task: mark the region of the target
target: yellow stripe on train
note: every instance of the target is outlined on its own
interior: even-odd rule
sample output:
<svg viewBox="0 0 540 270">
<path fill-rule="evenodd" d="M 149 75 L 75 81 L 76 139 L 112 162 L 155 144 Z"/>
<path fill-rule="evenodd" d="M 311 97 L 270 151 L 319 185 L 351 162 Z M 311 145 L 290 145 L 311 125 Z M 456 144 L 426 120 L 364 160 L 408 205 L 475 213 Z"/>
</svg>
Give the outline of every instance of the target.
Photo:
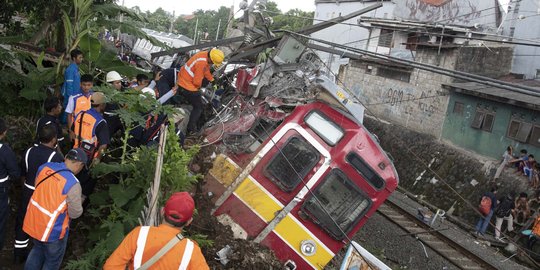
<svg viewBox="0 0 540 270">
<path fill-rule="evenodd" d="M 314 267 L 321 270 L 335 255 L 330 251 L 297 220 L 289 214 L 274 228 L 274 232 L 296 252 Z M 278 201 L 253 179 L 249 175 L 238 187 L 234 192 L 237 197 L 242 201 L 267 223 L 273 220 L 275 216 L 284 206 Z M 311 256 L 303 256 L 300 250 L 300 245 L 303 240 L 313 240 L 316 244 L 317 248 L 315 254 Z"/>
<path fill-rule="evenodd" d="M 274 219 L 276 213 L 282 209 L 283 205 L 279 201 L 275 200 L 272 196 L 268 194 L 266 190 L 261 186 L 253 179 L 249 176 L 238 186 L 234 193 L 240 199 L 249 207 L 254 211 L 267 223 Z"/>
</svg>

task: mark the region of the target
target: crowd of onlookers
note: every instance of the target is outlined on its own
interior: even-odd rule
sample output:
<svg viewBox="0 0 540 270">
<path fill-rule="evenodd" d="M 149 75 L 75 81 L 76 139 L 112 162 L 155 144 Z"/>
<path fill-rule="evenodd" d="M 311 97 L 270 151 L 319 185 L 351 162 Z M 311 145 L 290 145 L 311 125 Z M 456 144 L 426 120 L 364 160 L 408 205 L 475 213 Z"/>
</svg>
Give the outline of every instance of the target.
<svg viewBox="0 0 540 270">
<path fill-rule="evenodd" d="M 497 169 L 497 170 L 493 179 L 497 180 L 506 168 L 514 169 L 516 175 L 521 175 L 527 179 L 529 185 L 534 192 L 540 188 L 540 165 L 535 159 L 534 155 L 529 153 L 526 149 L 520 150 L 519 155 L 515 154 L 512 146 L 508 146 L 506 150 L 503 155 L 503 160 Z"/>
<path fill-rule="evenodd" d="M 494 225 L 494 229 L 495 239 L 502 242 L 506 242 L 505 237 L 519 233 L 527 237 L 526 247 L 532 251 L 535 244 L 540 237 L 540 164 L 536 162 L 534 155 L 529 153 L 526 149 L 520 150 L 518 155 L 514 154 L 513 146 L 508 146 L 502 157 L 504 158 L 496 171 L 494 178 L 495 183 L 499 178 L 504 170 L 509 170 L 511 173 L 527 182 L 530 191 L 517 194 L 514 192 L 510 192 L 499 197 L 497 193 L 498 189 L 497 184 L 488 192 L 484 193 L 481 199 L 479 207 L 479 212 L 483 215 L 479 220 L 477 224 L 475 234 L 480 237 L 483 237 L 490 223 Z M 503 222 L 507 221 L 505 230 L 503 230 Z M 495 218 L 494 223 L 491 223 L 493 215 Z M 506 235 L 502 233 L 506 231 Z"/>
</svg>

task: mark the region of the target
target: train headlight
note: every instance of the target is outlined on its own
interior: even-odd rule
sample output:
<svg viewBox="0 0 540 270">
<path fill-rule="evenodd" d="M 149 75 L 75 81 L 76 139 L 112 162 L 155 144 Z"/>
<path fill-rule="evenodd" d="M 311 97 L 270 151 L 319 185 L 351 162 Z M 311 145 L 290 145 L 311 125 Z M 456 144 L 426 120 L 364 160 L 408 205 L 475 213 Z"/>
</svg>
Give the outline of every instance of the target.
<svg viewBox="0 0 540 270">
<path fill-rule="evenodd" d="M 316 243 L 312 240 L 304 240 L 301 242 L 300 249 L 301 253 L 306 256 L 311 256 L 315 254 L 316 252 Z"/>
</svg>

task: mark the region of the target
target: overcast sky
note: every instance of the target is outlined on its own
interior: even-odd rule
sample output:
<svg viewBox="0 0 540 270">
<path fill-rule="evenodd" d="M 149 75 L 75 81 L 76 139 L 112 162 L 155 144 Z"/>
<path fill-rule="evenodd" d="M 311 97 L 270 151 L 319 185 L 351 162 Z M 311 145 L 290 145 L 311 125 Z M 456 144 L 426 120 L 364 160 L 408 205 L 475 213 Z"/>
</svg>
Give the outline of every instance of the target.
<svg viewBox="0 0 540 270">
<path fill-rule="evenodd" d="M 119 5 L 123 1 L 125 6 L 129 7 L 138 6 L 144 11 L 148 10 L 153 11 L 160 7 L 170 12 L 174 10 L 176 15 L 183 14 L 191 14 L 196 10 L 200 9 L 207 10 L 212 9 L 216 10 L 221 6 L 225 6 L 230 7 L 234 2 L 236 12 L 238 9 L 238 5 L 241 0 L 166 0 L 118 0 Z M 315 11 L 315 0 L 273 0 L 278 4 L 278 8 L 284 11 L 296 8 L 306 11 Z M 499 0 L 503 5 L 505 9 L 510 0 Z M 251 0 L 247 1 L 251 3 Z M 479 0 L 482 1 L 486 0 Z"/>
<path fill-rule="evenodd" d="M 184 14 L 191 14 L 198 9 L 207 10 L 211 9 L 216 10 L 221 6 L 225 6 L 230 7 L 234 2 L 235 8 L 235 12 L 238 10 L 238 6 L 241 0 L 174 0 L 118 0 L 119 5 L 124 1 L 124 5 L 127 7 L 139 6 L 144 11 L 148 10 L 153 11 L 160 7 L 169 12 L 176 11 L 175 15 Z M 315 0 L 273 0 L 278 4 L 278 8 L 283 11 L 287 11 L 296 8 L 307 11 L 315 11 Z M 251 4 L 251 0 L 247 1 Z"/>
</svg>

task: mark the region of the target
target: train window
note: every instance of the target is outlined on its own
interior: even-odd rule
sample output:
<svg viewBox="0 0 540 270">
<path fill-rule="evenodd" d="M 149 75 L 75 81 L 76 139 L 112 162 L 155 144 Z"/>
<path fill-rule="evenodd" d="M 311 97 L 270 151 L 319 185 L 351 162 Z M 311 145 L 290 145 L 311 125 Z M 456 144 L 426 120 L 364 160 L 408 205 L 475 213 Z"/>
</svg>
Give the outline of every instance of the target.
<svg viewBox="0 0 540 270">
<path fill-rule="evenodd" d="M 314 191 L 312 195 L 303 204 L 302 208 L 314 221 L 322 227 L 334 238 L 341 241 L 345 236 L 343 233 L 347 234 L 357 223 L 369 208 L 372 202 L 360 189 L 347 178 L 344 173 L 335 168 Z M 338 228 L 336 224 L 340 224 Z"/>
<path fill-rule="evenodd" d="M 318 162 L 320 157 L 319 152 L 302 138 L 296 137 L 291 137 L 280 150 L 274 156 L 265 169 L 265 175 L 285 191 L 289 192 L 296 188 L 301 181 L 313 168 Z"/>
<path fill-rule="evenodd" d="M 360 175 L 374 187 L 378 190 L 382 189 L 384 187 L 385 183 L 384 179 L 377 174 L 362 158 L 355 153 L 349 153 L 346 158 L 348 162 L 353 166 Z"/>
<path fill-rule="evenodd" d="M 328 144 L 331 146 L 333 146 L 343 137 L 344 133 L 343 129 L 338 125 L 332 121 L 326 116 L 320 112 L 316 111 L 313 111 L 306 116 L 305 121 L 308 126 L 320 137 Z"/>
</svg>

